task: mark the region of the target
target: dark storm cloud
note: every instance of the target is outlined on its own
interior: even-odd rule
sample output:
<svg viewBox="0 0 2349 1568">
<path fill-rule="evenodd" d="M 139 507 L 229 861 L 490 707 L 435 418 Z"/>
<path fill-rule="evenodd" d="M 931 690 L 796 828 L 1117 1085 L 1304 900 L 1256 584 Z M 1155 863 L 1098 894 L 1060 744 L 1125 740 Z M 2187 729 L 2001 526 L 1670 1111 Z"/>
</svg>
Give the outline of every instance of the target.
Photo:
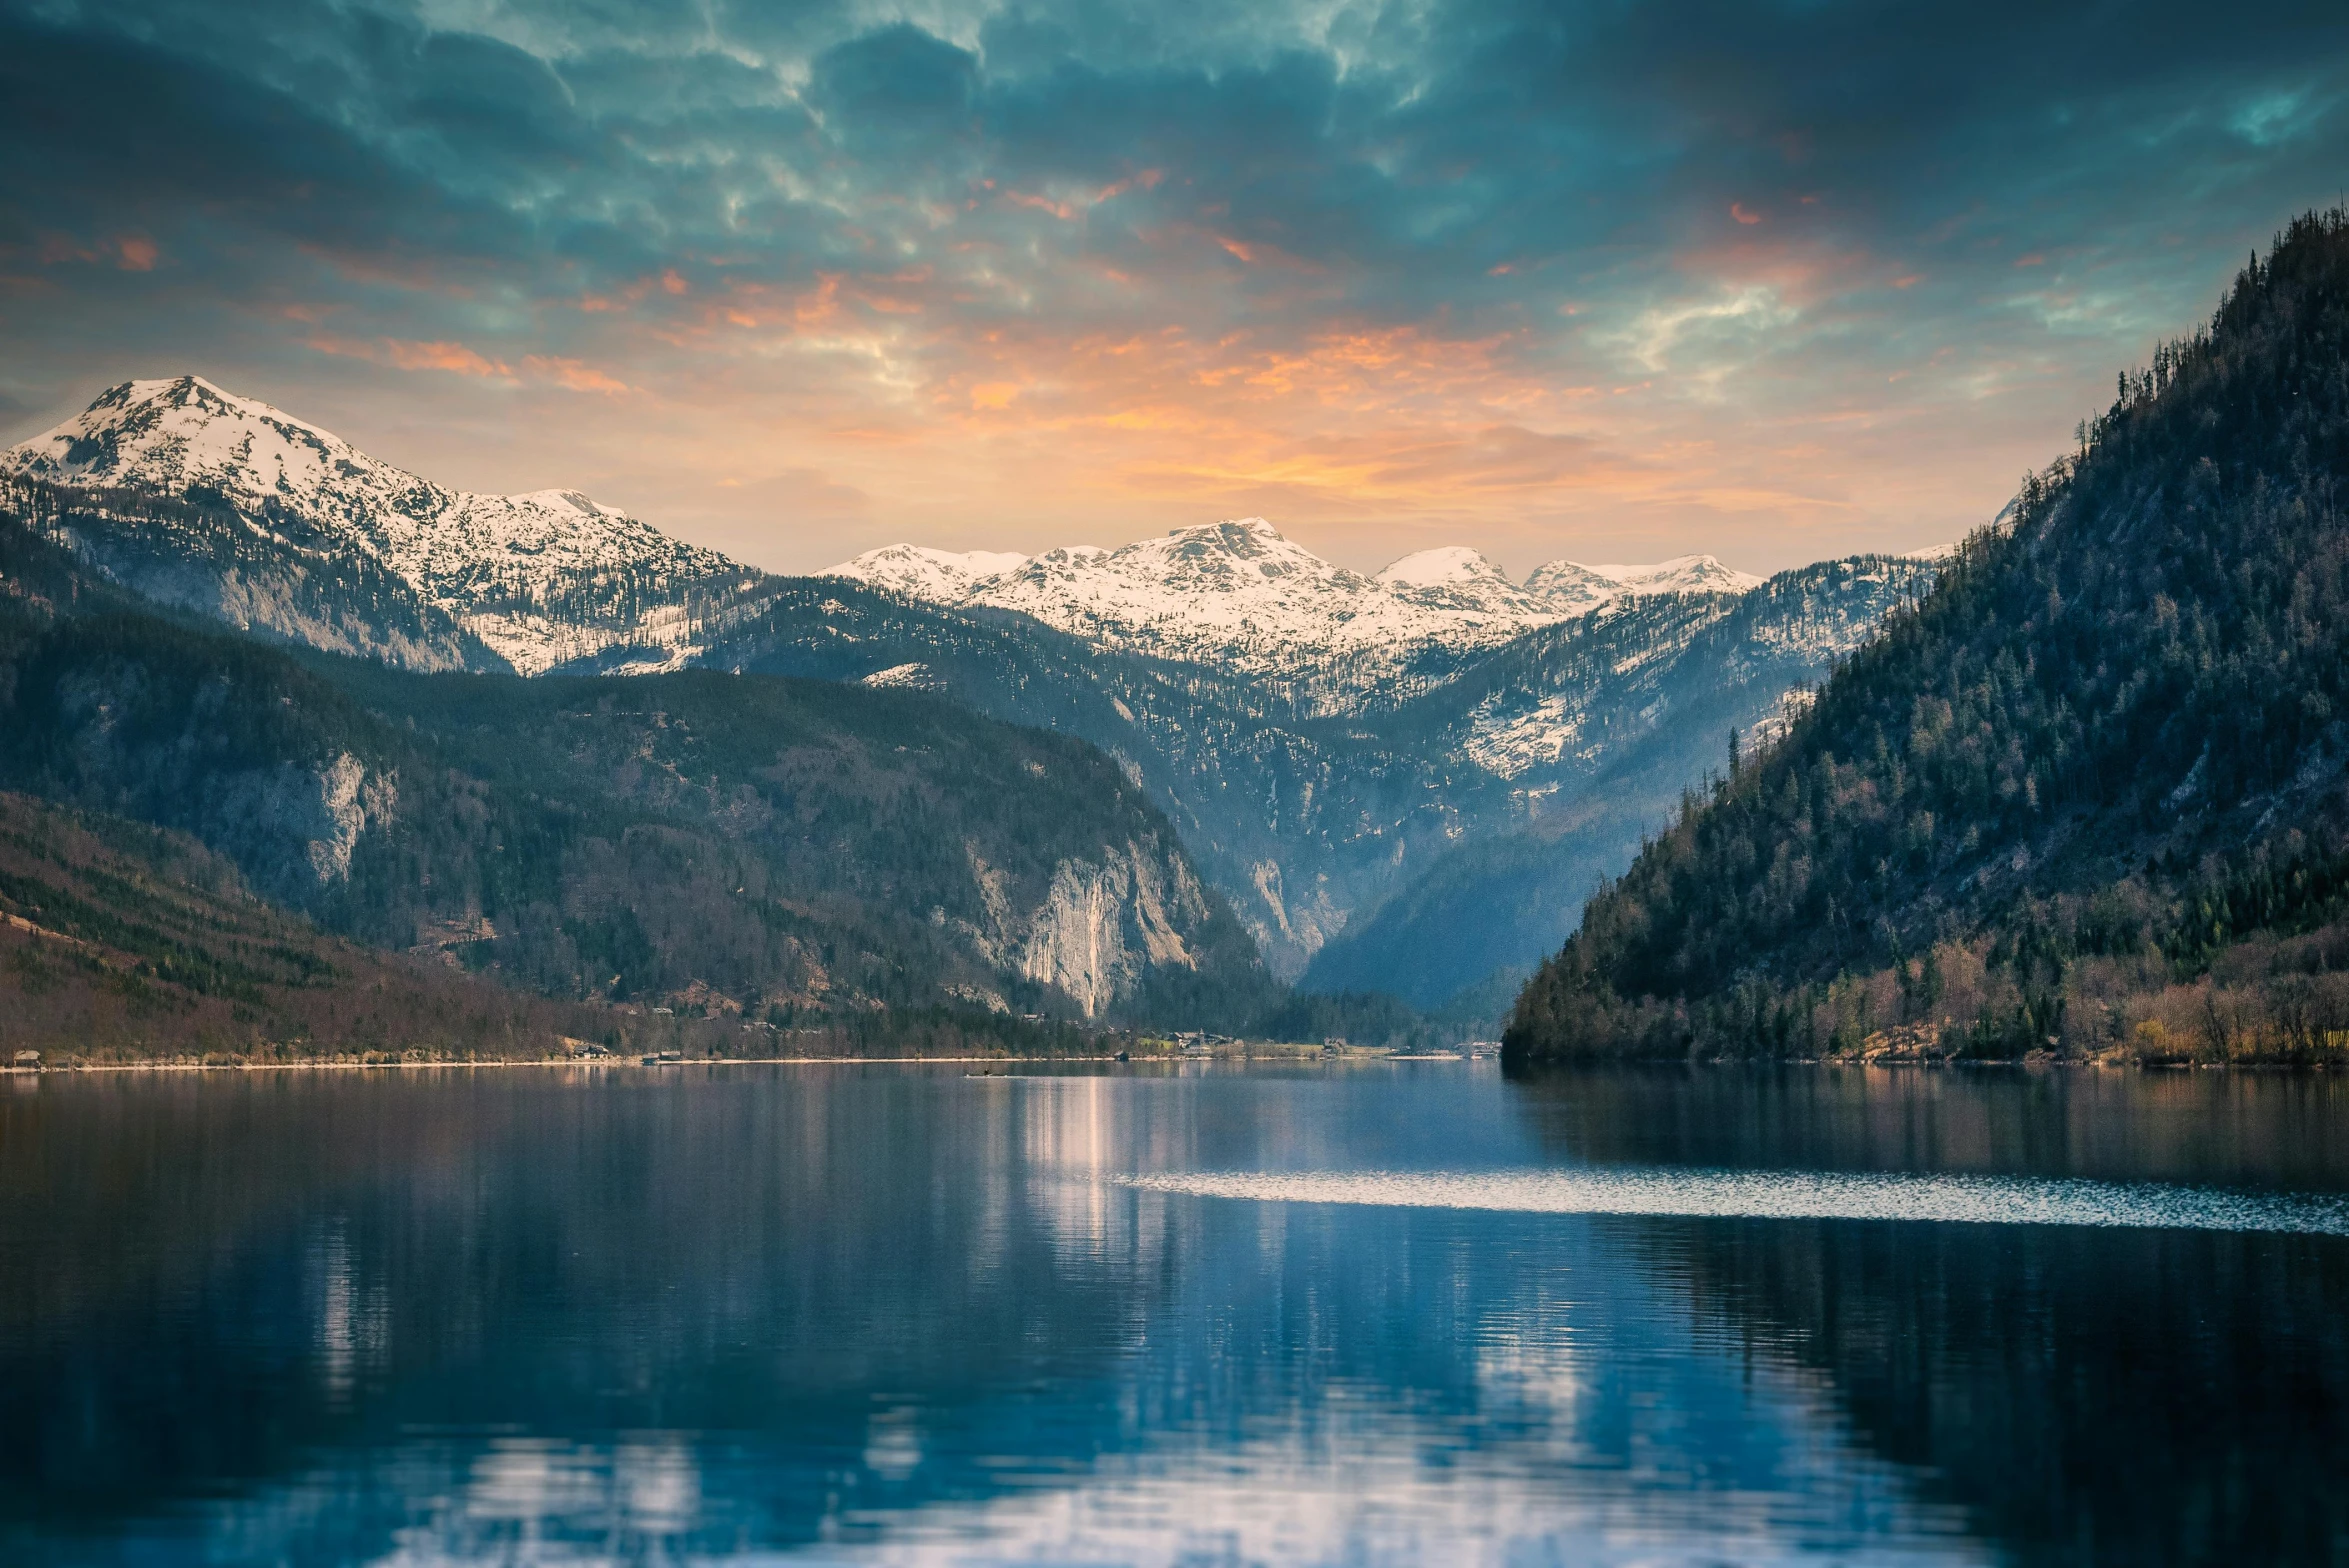
<svg viewBox="0 0 2349 1568">
<path fill-rule="evenodd" d="M 1729 224 L 1730 211 L 1871 249 L 1946 244 L 1991 222 L 2094 244 L 2097 229 L 2208 220 L 2173 209 L 2188 199 L 2282 212 L 2342 144 L 2344 25 L 2334 8 L 2245 8 L 2216 25 L 2207 8 L 1786 5 L 1380 7 L 1348 12 L 1317 33 L 1260 7 L 1206 8 L 1172 22 L 1157 8 L 1012 9 L 972 18 L 961 40 L 831 7 L 484 6 L 469 28 L 404 10 L 271 1 L 233 8 L 159 3 L 15 8 L 6 22 L 8 220 L 19 235 L 69 213 L 86 225 L 208 217 L 322 243 L 403 245 L 522 268 L 561 290 L 706 251 L 778 278 L 878 244 L 921 252 L 926 235 L 872 230 L 897 202 L 963 200 L 975 180 L 1019 188 L 1161 170 L 1169 182 L 1091 221 L 1084 242 L 1114 252 L 1165 221 L 1194 221 L 1340 278 L 1351 303 L 1401 318 L 1443 305 L 1532 304 Z M 1029 217 L 1035 245 L 1070 239 Z"/>
</svg>

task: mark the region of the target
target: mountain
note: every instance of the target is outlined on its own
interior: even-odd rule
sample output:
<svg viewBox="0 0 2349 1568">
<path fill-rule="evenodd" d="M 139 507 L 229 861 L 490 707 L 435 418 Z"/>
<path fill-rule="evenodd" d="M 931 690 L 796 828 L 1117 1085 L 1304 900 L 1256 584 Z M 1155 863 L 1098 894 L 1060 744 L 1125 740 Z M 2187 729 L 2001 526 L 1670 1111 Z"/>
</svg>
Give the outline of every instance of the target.
<svg viewBox="0 0 2349 1568">
<path fill-rule="evenodd" d="M 148 612 L 27 528 L 0 523 L 0 785 L 71 807 L 186 833 L 232 864 L 251 889 L 345 937 L 483 973 L 552 998 L 817 1026 L 873 1009 L 957 1008 L 1097 1021 L 1235 1022 L 1272 994 L 1249 939 L 1199 877 L 1166 821 L 1110 760 L 1077 740 L 1012 727 L 921 694 L 696 671 L 626 680 L 412 673 L 371 661 L 289 651 Z"/>
<path fill-rule="evenodd" d="M 1564 935 L 1555 907 L 1519 924 L 1501 918 L 1515 898 L 1478 898 L 1477 857 L 1497 852 L 1541 887 L 1571 887 L 1575 906 L 1596 877 L 1627 865 L 1643 832 L 1662 825 L 1685 785 L 1725 755 L 1730 733 L 1782 723 L 1784 706 L 1932 579 L 1932 563 L 1860 558 L 1793 571 L 1743 595 L 1640 596 L 1423 671 L 1426 690 L 1344 716 L 1318 715 L 1275 682 L 1119 652 L 1004 610 L 943 610 L 837 579 L 783 583 L 704 654 L 717 667 L 929 690 L 1008 720 L 1081 736 L 1111 755 L 1165 809 L 1209 881 L 1224 892 L 1279 976 L 1330 989 L 1389 989 L 1431 1006 L 1500 968 L 1528 969 Z M 1349 940 L 1425 876 L 1457 878 L 1473 919 L 1438 913 L 1367 950 Z"/>
<path fill-rule="evenodd" d="M 399 1053 L 420 1046 L 456 1055 L 561 1052 L 567 1038 L 606 1033 L 594 1010 L 552 1002 L 334 938 L 253 895 L 234 865 L 187 836 L 107 816 L 76 813 L 24 795 L 0 792 L 0 1054 L 29 1050 L 101 1061 L 159 1055 Z"/>
<path fill-rule="evenodd" d="M 1549 562 L 1520 583 L 1464 547 L 1419 551 L 1368 577 L 1327 563 L 1257 519 L 1189 529 L 1115 550 L 1066 549 L 1035 557 L 891 546 L 814 580 L 764 577 L 561 491 L 516 498 L 465 496 L 404 473 L 293 417 L 188 378 L 113 388 L 80 418 L 7 454 L 4 505 L 82 563 L 139 595 L 291 646 L 359 656 L 414 671 L 632 675 L 688 667 L 819 679 L 940 696 L 1006 722 L 1057 730 L 1095 744 L 1165 813 L 1205 883 L 1223 895 L 1280 980 L 1397 991 L 1426 1006 L 1537 962 L 1594 876 L 1620 869 L 1687 783 L 1721 755 L 1729 729 L 1763 725 L 1935 569 L 1929 565 L 1830 563 L 1767 590 L 1705 555 L 1636 567 Z"/>
<path fill-rule="evenodd" d="M 1725 566 L 1711 555 L 1679 556 L 1651 565 L 1586 565 L 1562 559 L 1542 564 L 1529 573 L 1524 588 L 1548 603 L 1578 615 L 1628 594 L 1741 592 L 1756 586 L 1760 579 Z"/>
<path fill-rule="evenodd" d="M 1548 563 L 1521 586 L 1474 550 L 1455 547 L 1418 552 L 1367 577 L 1324 561 L 1257 517 L 1182 529 L 1113 550 L 1087 546 L 1061 548 L 1030 558 L 954 554 L 901 544 L 866 553 L 826 572 L 946 607 L 1012 610 L 1103 647 L 1285 683 L 1321 711 L 1342 712 L 1407 684 L 1428 655 L 1450 656 L 1492 646 L 1623 597 L 1646 594 L 1744 591 L 1760 581 L 1701 555 L 1649 567 L 1582 567 L 1563 561 Z"/>
<path fill-rule="evenodd" d="M 85 504 L 63 538 L 106 573 L 151 597 L 310 646 L 343 646 L 413 668 L 508 668 L 528 675 L 616 644 L 633 644 L 664 664 L 683 660 L 709 607 L 754 582 L 756 574 L 570 490 L 504 496 L 452 491 L 364 454 L 337 436 L 194 376 L 123 383 L 104 392 L 79 416 L 0 454 L 0 473 L 85 492 Z"/>
<path fill-rule="evenodd" d="M 1981 1056 L 2121 1054 L 2146 1059 L 2338 1059 L 2349 1012 L 2349 533 L 2349 209 L 2303 218 L 2237 278 L 2206 331 L 2160 348 L 2064 460 L 2030 481 L 2006 521 L 1966 542 L 1931 593 L 1841 666 L 1780 742 L 1718 780 L 1589 904 L 1578 931 L 1524 989 L 1507 1031 L 1510 1058 L 1902 1050 Z"/>
<path fill-rule="evenodd" d="M 1450 846 L 1424 858 L 1388 895 L 1315 954 L 1300 983 L 1318 991 L 1389 989 L 1424 1007 L 1436 1007 L 1504 972 L 1523 977 L 1566 938 L 1586 897 L 1636 855 L 1643 837 L 1666 825 L 1689 783 L 1723 764 L 1732 745 L 1757 746 L 1784 728 L 1835 662 L 1862 646 L 1889 613 L 1920 596 L 1934 579 L 1931 564 L 1889 557 L 1857 557 L 1784 572 L 1745 594 L 1621 599 L 1596 613 L 1517 639 L 1448 687 L 1368 722 L 1395 749 L 1435 751 L 1507 784 Z"/>
</svg>

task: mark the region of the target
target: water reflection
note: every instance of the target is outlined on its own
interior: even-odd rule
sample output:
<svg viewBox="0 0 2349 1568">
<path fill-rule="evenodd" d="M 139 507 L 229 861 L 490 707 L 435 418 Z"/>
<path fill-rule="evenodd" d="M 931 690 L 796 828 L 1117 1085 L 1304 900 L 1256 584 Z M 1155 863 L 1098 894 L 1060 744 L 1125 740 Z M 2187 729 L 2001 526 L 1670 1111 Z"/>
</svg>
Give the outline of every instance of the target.
<svg viewBox="0 0 2349 1568">
<path fill-rule="evenodd" d="M 2344 1242 L 2327 1237 L 1811 1219 L 1620 1217 L 1321 1200 L 1305 1183 L 1369 1173 L 1486 1185 L 1518 1172 L 1941 1171 L 1967 1176 L 2341 1191 L 2343 1109 L 2296 1080 L 2077 1081 L 2052 1093 L 2019 1076 L 1586 1075 L 1519 1088 L 1464 1064 L 1347 1073 L 967 1077 L 902 1068 L 53 1079 L 0 1105 L 0 1554 L 12 1561 L 633 1562 L 730 1558 L 898 1562 L 1748 1562 L 1803 1558 L 2204 1560 L 2227 1543 L 2316 1552 L 2348 1539 L 2328 1482 L 2345 1461 Z M 1198 1186 L 1218 1171 L 1271 1183 L 1249 1197 Z"/>
</svg>

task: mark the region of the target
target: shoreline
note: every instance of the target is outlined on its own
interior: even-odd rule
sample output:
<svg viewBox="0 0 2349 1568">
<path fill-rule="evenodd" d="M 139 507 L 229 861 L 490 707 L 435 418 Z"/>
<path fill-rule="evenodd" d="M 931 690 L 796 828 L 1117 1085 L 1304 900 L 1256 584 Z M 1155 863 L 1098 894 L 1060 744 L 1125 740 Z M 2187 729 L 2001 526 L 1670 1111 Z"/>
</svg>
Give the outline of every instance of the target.
<svg viewBox="0 0 2349 1568">
<path fill-rule="evenodd" d="M 0 1067 L 0 1078 L 70 1076 L 98 1073 L 156 1072 L 385 1071 L 535 1068 L 629 1069 L 647 1071 L 699 1067 L 919 1064 L 1003 1065 L 1076 1062 L 1115 1063 L 1115 1056 L 1024 1057 L 926 1056 L 807 1057 L 697 1058 L 646 1064 L 634 1059 L 506 1058 L 461 1058 L 370 1062 L 332 1059 L 273 1061 L 79 1063 L 31 1068 Z"/>
<path fill-rule="evenodd" d="M 652 1072 L 683 1068 L 954 1065 L 1003 1069 L 1073 1065 L 1146 1066 L 1209 1063 L 1224 1065 L 1335 1065 L 1453 1063 L 1467 1066 L 1499 1060 L 1498 1055 L 1398 1054 L 1371 1049 L 1332 1058 L 1300 1052 L 1236 1052 L 1211 1056 L 1155 1055 L 1120 1060 L 1115 1054 L 1052 1056 L 799 1056 L 687 1058 L 646 1064 L 635 1057 L 581 1058 L 498 1057 L 368 1061 L 336 1058 L 309 1058 L 275 1061 L 179 1061 L 79 1062 L 33 1067 L 0 1066 L 0 1082 L 125 1073 L 402 1072 L 460 1070 L 559 1069 Z M 2148 1073 L 2215 1071 L 2317 1074 L 2349 1070 L 2349 1063 L 2271 1061 L 2160 1061 L 2048 1056 L 2029 1061 L 1935 1057 L 1820 1057 L 1672 1059 L 1602 1058 L 1535 1060 L 1515 1069 L 1527 1073 L 1622 1067 L 1702 1069 L 1814 1068 L 1849 1070 L 2081 1070 Z"/>
</svg>

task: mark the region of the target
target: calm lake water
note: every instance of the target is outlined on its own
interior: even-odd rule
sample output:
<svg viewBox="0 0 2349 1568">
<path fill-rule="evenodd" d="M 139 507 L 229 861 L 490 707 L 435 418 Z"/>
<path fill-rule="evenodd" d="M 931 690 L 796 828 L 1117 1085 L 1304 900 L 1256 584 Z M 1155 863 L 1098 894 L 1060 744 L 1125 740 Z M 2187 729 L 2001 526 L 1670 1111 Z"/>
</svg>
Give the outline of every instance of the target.
<svg viewBox="0 0 2349 1568">
<path fill-rule="evenodd" d="M 0 1560 L 9 1563 L 1182 1563 L 2349 1562 L 2349 1083 L 2290 1076 L 1824 1070 L 1589 1073 L 1511 1084 L 1485 1063 L 1403 1063 L 1279 1073 L 1208 1067 L 970 1077 L 954 1066 L 109 1075 L 0 1082 Z"/>
</svg>

